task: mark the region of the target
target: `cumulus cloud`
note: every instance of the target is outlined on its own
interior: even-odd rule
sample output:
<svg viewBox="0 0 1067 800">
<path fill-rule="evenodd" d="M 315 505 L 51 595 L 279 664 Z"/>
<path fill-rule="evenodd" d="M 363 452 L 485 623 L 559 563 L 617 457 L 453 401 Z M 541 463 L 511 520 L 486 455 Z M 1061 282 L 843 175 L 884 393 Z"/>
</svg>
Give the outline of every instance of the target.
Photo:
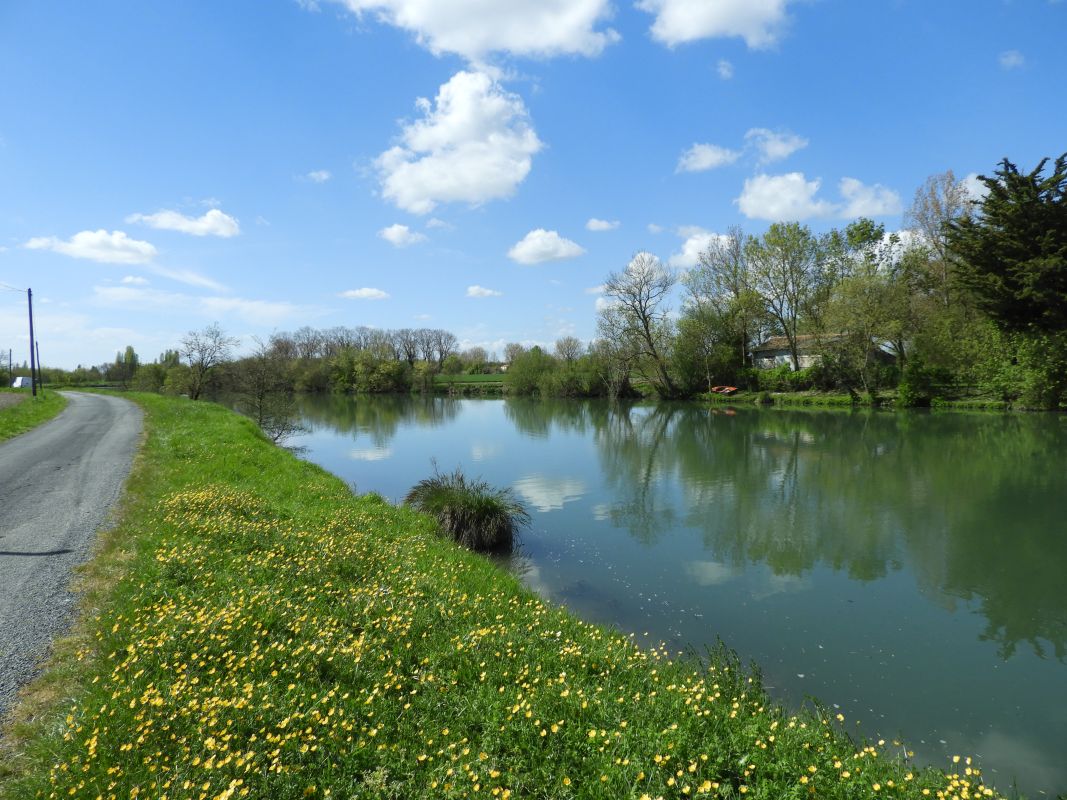
<svg viewBox="0 0 1067 800">
<path fill-rule="evenodd" d="M 732 63 L 725 59 L 720 59 L 717 63 L 716 70 L 719 77 L 723 80 L 731 80 L 734 76 L 734 67 Z"/>
<path fill-rule="evenodd" d="M 713 241 L 723 237 L 719 234 L 694 226 L 679 228 L 678 233 L 684 240 L 680 251 L 672 255 L 668 260 L 669 266 L 686 269 L 690 269 L 698 265 L 700 253 L 708 249 Z"/>
<path fill-rule="evenodd" d="M 818 179 L 809 182 L 801 172 L 794 172 L 782 175 L 774 176 L 762 174 L 746 180 L 741 194 L 737 200 L 740 210 L 746 217 L 773 221 L 790 220 L 803 220 L 816 217 L 832 216 L 834 209 L 832 204 L 815 198 L 821 183 Z"/>
<path fill-rule="evenodd" d="M 125 285 L 146 285 L 150 282 L 146 278 L 138 276 L 127 275 L 121 279 L 121 283 Z"/>
<path fill-rule="evenodd" d="M 838 217 L 848 219 L 862 216 L 873 217 L 899 214 L 902 209 L 901 199 L 896 192 L 880 184 L 867 185 L 854 178 L 842 178 L 838 186 L 843 202 L 835 203 L 816 197 L 821 184 L 819 179 L 808 181 L 802 172 L 793 172 L 788 174 L 773 176 L 762 174 L 746 180 L 741 195 L 736 201 L 746 217 L 772 221 L 795 220 L 824 217 Z"/>
<path fill-rule="evenodd" d="M 307 173 L 304 177 L 311 182 L 321 184 L 329 181 L 332 177 L 332 173 L 328 170 L 315 170 Z"/>
<path fill-rule="evenodd" d="M 26 242 L 24 248 L 49 250 L 72 257 L 114 264 L 148 264 L 157 254 L 157 250 L 151 243 L 130 238 L 125 232 L 119 231 L 110 232 L 102 229 L 94 231 L 81 231 L 67 240 L 61 240 L 56 237 L 35 237 Z"/>
<path fill-rule="evenodd" d="M 365 287 L 363 288 L 348 290 L 342 292 L 337 296 L 347 299 L 382 300 L 387 299 L 391 296 L 384 291 L 376 288 Z"/>
<path fill-rule="evenodd" d="M 596 218 L 590 218 L 587 222 L 585 227 L 588 231 L 601 232 L 618 229 L 621 223 L 617 220 L 609 221 Z"/>
<path fill-rule="evenodd" d="M 978 173 L 972 172 L 965 176 L 960 183 L 972 202 L 981 202 L 989 193 L 989 189 L 979 178 Z"/>
<path fill-rule="evenodd" d="M 417 232 L 413 232 L 408 226 L 401 224 L 394 224 L 379 231 L 378 235 L 396 247 L 401 248 L 428 240 L 424 234 Z"/>
<path fill-rule="evenodd" d="M 731 164 L 737 161 L 741 157 L 741 152 L 711 144 L 703 143 L 695 143 L 681 155 L 676 168 L 677 172 L 695 172 L 704 171 Z"/>
<path fill-rule="evenodd" d="M 776 132 L 765 128 L 753 128 L 745 133 L 746 144 L 755 148 L 759 154 L 759 163 L 764 164 L 782 160 L 808 145 L 808 140 L 800 136 L 787 131 Z"/>
<path fill-rule="evenodd" d="M 467 288 L 466 297 L 481 298 L 502 296 L 502 292 L 477 285 L 472 285 Z"/>
<path fill-rule="evenodd" d="M 703 0 L 640 0 L 635 6 L 656 16 L 650 31 L 654 39 L 670 47 L 701 39 L 719 37 L 741 37 L 750 48 L 767 48 L 776 42 L 787 20 L 786 9 L 790 0 Z"/>
<path fill-rule="evenodd" d="M 483 61 L 489 54 L 502 53 L 518 56 L 549 57 L 559 55 L 595 56 L 620 37 L 613 29 L 599 27 L 612 13 L 610 0 L 462 0 L 341 0 L 348 9 L 358 15 L 369 12 L 379 21 L 411 32 L 418 43 L 435 54 L 455 53 L 473 62 Z"/>
<path fill-rule="evenodd" d="M 1017 50 L 1008 50 L 999 54 L 998 61 L 1002 69 L 1007 70 L 1019 69 L 1025 66 L 1025 58 L 1023 54 Z"/>
<path fill-rule="evenodd" d="M 141 223 L 157 229 L 177 231 L 195 236 L 214 236 L 226 238 L 238 235 L 240 231 L 238 220 L 216 208 L 213 208 L 197 219 L 172 210 L 162 210 L 153 214 L 132 214 L 125 219 L 129 223 Z"/>
<path fill-rule="evenodd" d="M 855 178 L 845 177 L 839 182 L 839 191 L 845 201 L 839 215 L 846 218 L 867 217 L 874 217 L 899 214 L 904 209 L 899 194 L 880 184 L 868 186 Z"/>
<path fill-rule="evenodd" d="M 543 146 L 532 127 L 521 97 L 507 92 L 486 73 L 461 71 L 441 86 L 433 102 L 421 97 L 415 104 L 424 116 L 404 127 L 398 144 L 381 154 L 376 161 L 384 197 L 406 211 L 426 215 L 442 202 L 467 202 L 475 206 L 494 199 L 510 197 L 531 170 L 532 158 Z"/>
<path fill-rule="evenodd" d="M 519 263 L 528 265 L 551 261 L 565 260 L 582 255 L 585 251 L 580 245 L 559 235 L 557 231 L 550 231 L 540 228 L 531 231 L 508 251 L 508 257 Z"/>
</svg>

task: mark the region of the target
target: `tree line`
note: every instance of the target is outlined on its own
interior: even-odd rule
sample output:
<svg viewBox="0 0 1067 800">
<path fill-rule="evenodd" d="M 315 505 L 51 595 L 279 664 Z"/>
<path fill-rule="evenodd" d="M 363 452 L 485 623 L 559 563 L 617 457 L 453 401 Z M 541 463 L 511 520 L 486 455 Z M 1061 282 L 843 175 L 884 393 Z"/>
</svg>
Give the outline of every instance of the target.
<svg viewBox="0 0 1067 800">
<path fill-rule="evenodd" d="M 106 380 L 139 389 L 201 396 L 206 391 L 299 392 L 432 392 L 436 376 L 499 372 L 507 393 L 549 396 L 655 396 L 672 399 L 698 396 L 721 384 L 761 391 L 820 390 L 847 392 L 855 400 L 875 403 L 890 397 L 900 406 L 925 405 L 939 397 L 979 396 L 1026 407 L 1059 408 L 1067 399 L 1067 154 L 1056 160 L 1046 176 L 1047 159 L 1026 173 L 1005 158 L 992 176 L 978 178 L 986 193 L 977 199 L 951 171 L 929 177 L 916 193 L 899 233 L 865 218 L 818 235 L 798 222 L 775 223 L 759 236 L 734 228 L 710 241 L 694 267 L 679 272 L 644 251 L 604 281 L 594 340 L 586 344 L 572 336 L 561 337 L 551 349 L 510 342 L 499 356 L 477 346 L 461 351 L 456 335 L 441 329 L 343 327 L 277 332 L 241 360 L 231 359 L 236 342 L 216 325 L 187 334 L 176 348 L 145 364 L 130 347 L 109 364 L 65 375 L 73 381 Z M 762 342 L 778 341 L 781 363 L 771 369 L 754 357 Z"/>
</svg>

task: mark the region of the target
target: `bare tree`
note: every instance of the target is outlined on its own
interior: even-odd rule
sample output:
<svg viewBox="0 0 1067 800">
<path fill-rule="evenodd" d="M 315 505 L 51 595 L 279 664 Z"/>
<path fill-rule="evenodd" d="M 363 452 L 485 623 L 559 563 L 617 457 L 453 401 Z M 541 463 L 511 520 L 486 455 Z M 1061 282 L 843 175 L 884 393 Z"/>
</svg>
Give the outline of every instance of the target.
<svg viewBox="0 0 1067 800">
<path fill-rule="evenodd" d="M 520 357 L 526 352 L 526 348 L 521 343 L 507 343 L 504 348 L 504 358 L 506 362 L 510 364 Z"/>
<path fill-rule="evenodd" d="M 190 366 L 189 385 L 189 397 L 195 401 L 201 396 L 208 376 L 216 367 L 230 360 L 232 349 L 240 343 L 238 339 L 227 336 L 217 323 L 213 323 L 200 331 L 191 331 L 180 341 L 180 352 Z"/>
<path fill-rule="evenodd" d="M 400 329 L 395 332 L 395 343 L 398 351 L 410 366 L 414 366 L 419 354 L 419 342 L 417 332 L 409 328 Z"/>
<path fill-rule="evenodd" d="M 433 329 L 423 328 L 415 331 L 415 335 L 420 358 L 427 363 L 433 363 L 435 356 L 435 332 Z"/>
<path fill-rule="evenodd" d="M 277 354 L 275 350 L 256 339 L 256 348 L 251 355 L 237 363 L 236 386 L 241 410 L 253 419 L 268 438 L 277 444 L 304 430 L 297 420 L 295 401 L 286 373 L 287 362 Z"/>
<path fill-rule="evenodd" d="M 270 336 L 269 343 L 269 347 L 273 355 L 287 361 L 295 360 L 298 356 L 298 349 L 294 340 L 293 335 L 287 332 L 276 332 Z"/>
<path fill-rule="evenodd" d="M 612 317 L 610 327 L 613 336 L 621 337 L 642 356 L 641 361 L 651 368 L 652 375 L 648 376 L 662 395 L 671 396 L 676 395 L 676 388 L 667 368 L 671 337 L 671 326 L 668 316 L 667 299 L 677 280 L 675 275 L 654 256 L 645 251 L 636 254 L 624 271 L 609 274 L 604 287 L 604 295 L 614 301 L 614 308 L 601 311 L 601 317 Z"/>
<path fill-rule="evenodd" d="M 956 180 L 953 172 L 949 170 L 943 173 L 930 176 L 916 192 L 913 202 L 904 217 L 904 225 L 919 234 L 923 246 L 929 249 L 930 257 L 928 267 L 929 281 L 942 304 L 947 308 L 952 300 L 953 275 L 952 262 L 948 249 L 945 228 L 948 222 L 968 216 L 972 213 L 973 201 L 963 183 Z"/>
<path fill-rule="evenodd" d="M 567 363 L 571 363 L 578 359 L 582 353 L 584 348 L 581 341 L 573 336 L 565 336 L 558 339 L 555 344 L 555 353 L 556 357 Z"/>
<path fill-rule="evenodd" d="M 451 355 L 457 352 L 458 346 L 458 340 L 456 336 L 450 332 L 440 329 L 433 329 L 433 341 L 434 355 L 437 361 L 437 366 L 440 371 L 446 358 Z"/>
</svg>

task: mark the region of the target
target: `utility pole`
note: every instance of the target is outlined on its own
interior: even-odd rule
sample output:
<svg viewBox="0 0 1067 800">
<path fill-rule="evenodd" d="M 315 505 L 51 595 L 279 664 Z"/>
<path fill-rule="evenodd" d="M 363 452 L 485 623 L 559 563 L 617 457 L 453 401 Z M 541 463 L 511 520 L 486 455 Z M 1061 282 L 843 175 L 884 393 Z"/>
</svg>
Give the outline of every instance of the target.
<svg viewBox="0 0 1067 800">
<path fill-rule="evenodd" d="M 36 374 L 35 347 L 36 340 L 34 335 L 32 301 L 32 289 L 27 289 L 29 317 L 30 353 L 31 381 L 31 387 L 32 395 L 35 399 L 37 395 Z"/>
</svg>

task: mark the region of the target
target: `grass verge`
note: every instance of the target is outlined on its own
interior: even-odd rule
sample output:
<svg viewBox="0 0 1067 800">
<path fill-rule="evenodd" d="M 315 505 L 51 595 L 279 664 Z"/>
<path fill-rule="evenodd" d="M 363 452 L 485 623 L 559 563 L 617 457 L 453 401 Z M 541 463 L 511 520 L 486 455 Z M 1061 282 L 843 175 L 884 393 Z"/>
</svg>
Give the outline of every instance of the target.
<svg viewBox="0 0 1067 800">
<path fill-rule="evenodd" d="M 4 798 L 338 798 L 492 797 L 503 798 L 739 797 L 752 798 L 978 796 L 989 792 L 965 761 L 956 774 L 912 767 L 877 744 L 856 745 L 840 730 L 843 719 L 817 709 L 792 716 L 768 700 L 756 674 L 743 670 L 726 650 L 711 654 L 705 664 L 634 646 L 629 639 L 545 603 L 492 563 L 439 538 L 429 518 L 371 496 L 353 497 L 341 481 L 269 444 L 249 421 L 212 404 L 141 396 L 146 412 L 146 442 L 130 479 L 123 517 L 82 577 L 87 612 L 9 731 L 0 791 Z"/>
<path fill-rule="evenodd" d="M 50 390 L 45 394 L 36 398 L 28 397 L 15 404 L 0 408 L 0 441 L 4 441 L 27 431 L 51 419 L 60 413 L 67 406 L 67 400 L 55 391 Z"/>
</svg>

